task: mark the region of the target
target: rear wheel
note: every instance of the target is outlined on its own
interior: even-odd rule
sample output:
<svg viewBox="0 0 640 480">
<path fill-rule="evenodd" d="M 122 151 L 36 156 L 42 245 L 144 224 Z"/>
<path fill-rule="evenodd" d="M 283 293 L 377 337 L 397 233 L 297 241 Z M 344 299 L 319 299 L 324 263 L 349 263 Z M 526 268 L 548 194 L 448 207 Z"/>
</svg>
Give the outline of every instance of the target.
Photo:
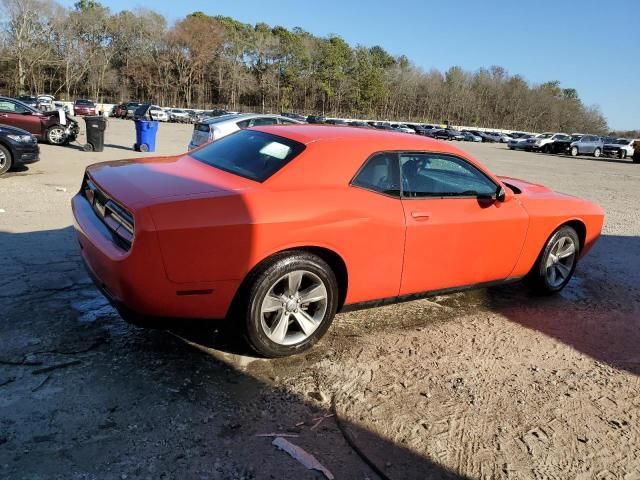
<svg viewBox="0 0 640 480">
<path fill-rule="evenodd" d="M 600 157 L 601 153 L 601 149 L 600 148 L 596 148 L 594 151 L 593 155 L 597 158 Z"/>
<path fill-rule="evenodd" d="M 337 309 L 338 289 L 336 278 L 330 267 L 320 258 L 305 252 L 289 252 L 273 259 L 253 273 L 247 284 L 247 291 L 240 303 L 240 308 L 243 318 L 246 338 L 254 350 L 265 357 L 281 357 L 300 352 L 309 348 L 324 335 L 332 322 Z"/>
<path fill-rule="evenodd" d="M 578 257 L 580 244 L 578 236 L 576 232 L 572 227 L 566 225 L 561 227 L 549 238 L 534 267 L 529 274 L 528 279 L 537 292 L 543 294 L 552 294 L 558 292 L 564 288 L 571 278 L 575 270 Z"/>
<path fill-rule="evenodd" d="M 621 149 L 619 152 L 619 155 L 618 155 L 620 159 L 625 159 L 626 157 L 626 152 L 627 154 L 626 150 Z"/>
<path fill-rule="evenodd" d="M 0 145 L 0 176 L 8 171 L 9 171 L 12 165 L 12 156 L 10 151 L 4 146 Z"/>
</svg>

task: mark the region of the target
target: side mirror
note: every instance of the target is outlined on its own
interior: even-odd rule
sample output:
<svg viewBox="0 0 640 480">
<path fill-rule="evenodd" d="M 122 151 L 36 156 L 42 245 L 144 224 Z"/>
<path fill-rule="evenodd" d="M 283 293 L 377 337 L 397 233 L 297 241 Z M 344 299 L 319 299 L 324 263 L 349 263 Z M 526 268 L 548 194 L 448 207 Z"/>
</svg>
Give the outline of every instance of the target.
<svg viewBox="0 0 640 480">
<path fill-rule="evenodd" d="M 496 192 L 496 201 L 503 202 L 506 200 L 506 192 L 503 186 L 499 185 Z"/>
</svg>

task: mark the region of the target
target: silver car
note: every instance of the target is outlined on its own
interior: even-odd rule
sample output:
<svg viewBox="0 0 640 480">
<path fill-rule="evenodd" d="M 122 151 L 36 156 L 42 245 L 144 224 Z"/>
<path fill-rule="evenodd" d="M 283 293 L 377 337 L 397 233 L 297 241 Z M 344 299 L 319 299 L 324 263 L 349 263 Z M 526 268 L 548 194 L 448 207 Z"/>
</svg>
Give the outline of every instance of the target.
<svg viewBox="0 0 640 480">
<path fill-rule="evenodd" d="M 569 149 L 571 156 L 584 155 L 593 155 L 594 157 L 598 157 L 603 153 L 604 145 L 601 137 L 590 135 L 584 135 L 579 139 L 571 143 Z"/>
<path fill-rule="evenodd" d="M 265 125 L 284 124 L 301 124 L 302 122 L 289 118 L 278 115 L 268 114 L 229 114 L 203 120 L 195 124 L 191 141 L 188 146 L 189 150 L 196 148 L 205 143 L 221 138 L 241 129 L 257 126 Z"/>
</svg>

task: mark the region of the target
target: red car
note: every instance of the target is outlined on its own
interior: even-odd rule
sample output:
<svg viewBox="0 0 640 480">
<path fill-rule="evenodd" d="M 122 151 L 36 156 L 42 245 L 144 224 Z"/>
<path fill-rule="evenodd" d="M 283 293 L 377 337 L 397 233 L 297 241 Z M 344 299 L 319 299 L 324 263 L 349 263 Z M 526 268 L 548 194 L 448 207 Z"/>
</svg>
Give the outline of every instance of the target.
<svg viewBox="0 0 640 480">
<path fill-rule="evenodd" d="M 604 212 L 593 203 L 525 181 L 495 176 L 477 161 L 450 144 L 415 135 L 347 127 L 294 125 L 261 127 L 240 131 L 180 156 L 100 163 L 87 168 L 81 190 L 72 201 L 82 255 L 94 280 L 127 320 L 152 322 L 154 317 L 230 318 L 241 324 L 247 339 L 258 353 L 270 357 L 289 355 L 309 347 L 325 333 L 337 311 L 404 300 L 450 291 L 514 281 L 527 277 L 538 291 L 551 294 L 562 289 L 571 278 L 579 258 L 588 252 L 601 233 Z"/>
<path fill-rule="evenodd" d="M 94 116 L 98 114 L 96 104 L 89 100 L 79 99 L 75 101 L 73 106 L 74 116 Z"/>
<path fill-rule="evenodd" d="M 75 140 L 79 132 L 79 127 L 76 121 L 70 118 L 64 116 L 64 124 L 61 123 L 62 115 L 57 111 L 41 112 L 29 106 L 18 100 L 6 97 L 0 97 L 0 123 L 25 130 L 33 135 L 39 140 L 45 140 L 49 143 L 56 145 L 64 145 Z"/>
</svg>

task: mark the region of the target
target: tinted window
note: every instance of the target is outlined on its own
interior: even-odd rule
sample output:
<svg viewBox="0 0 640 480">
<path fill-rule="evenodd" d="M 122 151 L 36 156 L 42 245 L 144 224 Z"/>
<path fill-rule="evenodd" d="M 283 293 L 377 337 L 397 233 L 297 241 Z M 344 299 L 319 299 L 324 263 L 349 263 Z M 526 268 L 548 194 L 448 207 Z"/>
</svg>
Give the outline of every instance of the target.
<svg viewBox="0 0 640 480">
<path fill-rule="evenodd" d="M 247 128 L 249 127 L 250 121 L 251 120 L 246 120 L 238 122 L 237 121 L 237 126 L 242 129 Z"/>
<path fill-rule="evenodd" d="M 250 126 L 255 126 L 272 125 L 277 124 L 277 120 L 276 118 L 266 117 L 258 117 L 260 118 L 255 118 L 251 121 Z"/>
<path fill-rule="evenodd" d="M 225 171 L 260 182 L 265 181 L 303 151 L 305 146 L 298 142 L 281 137 L 261 132 L 246 130 L 242 130 L 211 143 L 191 154 L 192 157 L 202 162 Z"/>
<path fill-rule="evenodd" d="M 358 173 L 352 182 L 353 185 L 384 194 L 396 196 L 400 196 L 400 185 L 399 178 L 398 159 L 396 154 L 384 153 L 374 155 L 368 160 Z"/>
<path fill-rule="evenodd" d="M 497 187 L 490 179 L 474 166 L 457 157 L 437 154 L 423 154 L 413 153 L 400 155 L 403 196 L 408 197 L 446 197 L 455 196 L 488 197 L 495 194 Z"/>
</svg>

